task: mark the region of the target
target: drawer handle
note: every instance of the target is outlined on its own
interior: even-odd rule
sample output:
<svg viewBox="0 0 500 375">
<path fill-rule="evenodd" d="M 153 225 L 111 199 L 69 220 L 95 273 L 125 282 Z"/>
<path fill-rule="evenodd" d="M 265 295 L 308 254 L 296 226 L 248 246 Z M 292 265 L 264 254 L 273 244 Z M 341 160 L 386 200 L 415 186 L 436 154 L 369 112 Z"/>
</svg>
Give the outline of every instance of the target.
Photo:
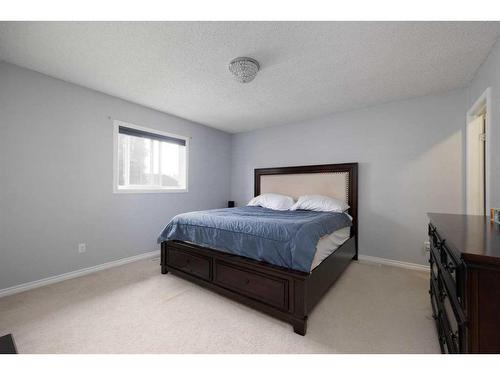
<svg viewBox="0 0 500 375">
<path fill-rule="evenodd" d="M 447 264 L 446 264 L 445 268 L 451 273 L 453 273 L 454 272 L 456 267 L 455 267 L 453 263 L 449 263 Z"/>
<path fill-rule="evenodd" d="M 247 285 L 251 282 L 250 281 L 249 279 L 245 279 L 245 285 Z"/>
<path fill-rule="evenodd" d="M 443 268 L 451 273 L 453 273 L 455 271 L 456 267 L 453 263 L 449 262 L 447 263 L 443 263 Z"/>
<path fill-rule="evenodd" d="M 442 290 L 440 293 L 440 298 L 442 302 L 447 296 L 447 295 L 446 291 Z"/>
</svg>

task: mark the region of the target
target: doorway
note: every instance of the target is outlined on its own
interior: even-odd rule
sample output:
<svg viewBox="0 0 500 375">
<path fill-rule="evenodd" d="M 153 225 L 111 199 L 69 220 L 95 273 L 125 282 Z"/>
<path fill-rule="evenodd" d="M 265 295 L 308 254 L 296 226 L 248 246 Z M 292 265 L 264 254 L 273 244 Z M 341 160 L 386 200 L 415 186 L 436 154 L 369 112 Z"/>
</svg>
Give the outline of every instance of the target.
<svg viewBox="0 0 500 375">
<path fill-rule="evenodd" d="M 474 104 L 467 113 L 466 136 L 466 213 L 470 215 L 487 215 L 489 211 L 489 198 L 488 191 L 489 177 L 488 168 L 489 166 L 488 159 L 489 146 L 488 148 L 489 121 L 490 89 L 488 88 Z"/>
</svg>

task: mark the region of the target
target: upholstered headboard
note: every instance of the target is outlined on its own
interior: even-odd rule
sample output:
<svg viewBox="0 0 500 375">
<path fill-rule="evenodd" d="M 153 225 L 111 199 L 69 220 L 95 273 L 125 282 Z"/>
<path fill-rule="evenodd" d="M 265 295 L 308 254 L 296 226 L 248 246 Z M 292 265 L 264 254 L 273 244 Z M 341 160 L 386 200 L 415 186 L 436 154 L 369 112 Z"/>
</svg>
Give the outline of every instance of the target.
<svg viewBox="0 0 500 375">
<path fill-rule="evenodd" d="M 357 171 L 358 163 L 346 163 L 342 164 L 331 164 L 321 165 L 255 169 L 254 174 L 254 192 L 255 196 L 265 193 L 278 193 L 288 195 L 297 198 L 301 195 L 316 194 L 329 196 L 346 201 L 350 207 L 349 213 L 353 218 L 353 234 L 357 234 Z"/>
</svg>

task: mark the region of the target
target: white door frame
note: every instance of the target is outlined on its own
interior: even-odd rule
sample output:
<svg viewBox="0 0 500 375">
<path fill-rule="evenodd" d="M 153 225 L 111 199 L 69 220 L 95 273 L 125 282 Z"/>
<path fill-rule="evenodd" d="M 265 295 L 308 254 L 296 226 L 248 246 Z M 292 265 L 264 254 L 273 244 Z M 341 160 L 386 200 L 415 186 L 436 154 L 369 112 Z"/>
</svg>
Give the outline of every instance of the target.
<svg viewBox="0 0 500 375">
<path fill-rule="evenodd" d="M 485 216 L 489 216 L 490 202 L 490 176 L 491 154 L 490 140 L 491 136 L 491 119 L 492 115 L 491 100 L 491 87 L 488 87 L 474 103 L 467 112 L 466 117 L 466 126 L 486 107 L 485 134 L 486 132 L 485 153 L 485 200 L 486 204 L 485 211 Z M 469 167 L 467 161 L 469 151 L 468 149 L 467 138 L 465 143 L 466 151 L 465 156 L 466 168 L 466 178 L 465 189 L 467 189 L 467 179 L 469 175 Z M 467 137 L 467 130 L 464 135 Z M 465 195 L 467 200 L 467 190 Z M 467 202 L 465 208 L 467 211 Z"/>
</svg>

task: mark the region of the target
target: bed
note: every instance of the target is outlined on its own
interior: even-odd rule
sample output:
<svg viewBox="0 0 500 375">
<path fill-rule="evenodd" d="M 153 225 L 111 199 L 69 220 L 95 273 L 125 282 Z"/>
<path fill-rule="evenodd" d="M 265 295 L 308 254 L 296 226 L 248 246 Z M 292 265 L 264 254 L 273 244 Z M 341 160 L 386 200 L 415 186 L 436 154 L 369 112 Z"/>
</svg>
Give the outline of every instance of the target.
<svg viewBox="0 0 500 375">
<path fill-rule="evenodd" d="M 320 194 L 344 200 L 350 207 L 347 215 L 343 214 L 334 215 L 305 212 L 277 212 L 259 207 L 246 207 L 190 213 L 183 217 L 186 226 L 168 224 L 161 236 L 161 272 L 165 274 L 170 272 L 239 302 L 290 323 L 297 334 L 306 335 L 308 315 L 353 259 L 357 259 L 357 163 L 254 169 L 254 196 L 271 192 L 296 197 L 307 194 Z M 349 216 L 349 224 L 344 223 L 342 215 Z M 312 247 L 312 238 L 321 239 Z M 213 227 L 211 232 L 201 227 Z M 309 232 L 314 232 L 315 237 L 310 238 Z M 174 227 L 176 236 L 172 236 Z"/>
</svg>

